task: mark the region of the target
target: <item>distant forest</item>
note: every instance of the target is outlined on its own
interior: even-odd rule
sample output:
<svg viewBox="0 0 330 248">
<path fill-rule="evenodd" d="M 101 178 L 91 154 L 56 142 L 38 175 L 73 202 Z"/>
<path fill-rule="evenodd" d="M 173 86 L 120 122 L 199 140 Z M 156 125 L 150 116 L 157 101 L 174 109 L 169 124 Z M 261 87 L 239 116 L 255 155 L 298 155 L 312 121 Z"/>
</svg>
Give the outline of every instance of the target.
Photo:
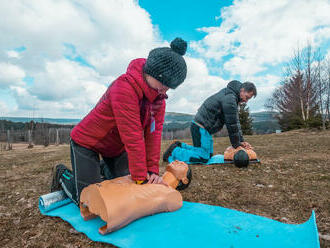
<svg viewBox="0 0 330 248">
<path fill-rule="evenodd" d="M 70 133 L 75 124 L 61 124 L 49 123 L 38 120 L 39 121 L 28 121 L 25 122 L 17 120 L 24 120 L 24 118 L 12 118 L 17 121 L 5 120 L 7 119 L 0 120 L 0 135 L 1 149 L 9 149 L 11 143 L 28 143 L 31 148 L 34 145 L 44 145 L 69 143 Z M 195 115 L 168 112 L 166 113 L 163 131 L 163 139 L 169 140 L 190 138 L 190 125 Z M 260 134 L 273 133 L 281 129 L 276 118 L 276 112 L 269 112 L 251 113 L 250 115 L 253 121 L 252 126 L 254 134 Z M 214 136 L 220 137 L 229 135 L 225 127 L 221 132 L 215 134 Z M 48 119 L 54 121 L 69 121 L 64 119 Z"/>
<path fill-rule="evenodd" d="M 11 150 L 11 143 L 28 143 L 31 148 L 35 145 L 42 145 L 47 146 L 50 144 L 61 144 L 69 142 L 69 135 L 74 125 L 64 125 L 48 123 L 36 122 L 32 121 L 28 122 L 14 122 L 6 120 L 0 120 L 0 142 L 3 142 L 5 144 L 1 144 L 1 150 Z"/>
<path fill-rule="evenodd" d="M 16 122 L 5 120 L 0 120 L 0 131 L 13 130 L 24 130 L 46 128 L 72 128 L 75 126 L 73 125 L 65 125 L 48 123 L 40 122 L 36 122 L 32 121 L 28 122 Z"/>
</svg>

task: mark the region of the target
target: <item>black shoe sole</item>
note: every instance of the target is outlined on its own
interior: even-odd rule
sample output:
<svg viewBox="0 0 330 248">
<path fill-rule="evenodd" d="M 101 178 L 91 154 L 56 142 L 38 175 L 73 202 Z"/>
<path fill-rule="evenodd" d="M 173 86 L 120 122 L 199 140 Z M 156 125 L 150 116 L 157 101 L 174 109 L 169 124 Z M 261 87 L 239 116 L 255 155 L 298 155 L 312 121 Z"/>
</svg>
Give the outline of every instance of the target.
<svg viewBox="0 0 330 248">
<path fill-rule="evenodd" d="M 62 164 L 59 164 L 54 167 L 53 168 L 51 176 L 52 181 L 51 184 L 50 188 L 50 192 L 58 191 L 62 189 L 60 182 L 60 178 L 63 173 L 64 173 L 67 168 L 66 166 Z"/>
<path fill-rule="evenodd" d="M 163 156 L 163 160 L 164 162 L 168 162 L 168 158 L 172 155 L 171 154 L 176 147 L 181 147 L 181 142 L 177 141 L 173 143 L 170 146 L 165 152 Z"/>
</svg>

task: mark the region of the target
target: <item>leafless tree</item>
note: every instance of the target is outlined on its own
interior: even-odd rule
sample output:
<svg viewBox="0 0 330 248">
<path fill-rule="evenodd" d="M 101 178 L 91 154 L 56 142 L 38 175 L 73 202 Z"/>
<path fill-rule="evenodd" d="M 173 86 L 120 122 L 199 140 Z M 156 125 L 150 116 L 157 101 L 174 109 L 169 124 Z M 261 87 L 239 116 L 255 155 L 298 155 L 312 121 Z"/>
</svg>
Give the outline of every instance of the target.
<svg viewBox="0 0 330 248">
<path fill-rule="evenodd" d="M 318 64 L 317 59 L 318 61 L 317 53 L 314 52 L 310 43 L 307 43 L 306 48 L 302 50 L 298 47 L 293 53 L 292 57 L 285 67 L 285 71 L 283 79 L 280 86 L 273 92 L 272 96 L 265 105 L 268 108 L 280 112 L 279 118 L 281 126 L 286 126 L 288 129 L 300 126 L 304 126 L 315 125 L 316 115 L 324 112 L 323 107 L 324 103 L 323 100 L 324 96 L 323 91 L 323 83 L 320 63 Z M 286 121 L 291 123 L 292 124 L 285 123 Z M 320 106 L 321 101 L 322 99 L 322 106 Z"/>
<path fill-rule="evenodd" d="M 298 102 L 300 107 L 301 115 L 303 120 L 306 121 L 305 109 L 304 98 L 304 86 L 302 78 L 303 72 L 302 53 L 299 47 L 293 52 L 293 56 L 290 62 L 287 64 L 285 69 L 286 73 L 283 83 L 283 85 L 284 85 L 286 81 L 291 80 L 289 79 L 293 76 L 291 75 L 296 75 L 297 79 L 302 79 L 296 82 L 297 84 L 296 93 L 298 97 Z M 284 92 L 279 91 L 273 96 L 276 97 L 280 97 L 280 99 L 286 95 L 283 95 Z M 284 99 L 281 101 L 285 101 Z"/>
<path fill-rule="evenodd" d="M 324 62 L 325 81 L 325 112 L 326 116 L 325 118 L 329 123 L 330 119 L 330 58 L 326 58 Z"/>
<path fill-rule="evenodd" d="M 10 130 L 7 130 L 7 148 L 8 150 L 12 150 L 12 138 Z"/>
<path fill-rule="evenodd" d="M 28 148 L 33 148 L 32 134 L 32 130 L 29 129 L 28 132 Z"/>
<path fill-rule="evenodd" d="M 317 99 L 319 110 L 322 120 L 322 129 L 325 130 L 326 128 L 326 100 L 327 102 L 326 93 L 326 82 L 327 84 L 326 77 L 325 79 L 326 74 L 324 70 L 325 66 L 324 67 L 324 62 L 322 61 L 322 57 L 320 51 L 318 50 L 316 54 L 315 75 L 315 81 L 317 92 L 316 90 Z"/>
</svg>

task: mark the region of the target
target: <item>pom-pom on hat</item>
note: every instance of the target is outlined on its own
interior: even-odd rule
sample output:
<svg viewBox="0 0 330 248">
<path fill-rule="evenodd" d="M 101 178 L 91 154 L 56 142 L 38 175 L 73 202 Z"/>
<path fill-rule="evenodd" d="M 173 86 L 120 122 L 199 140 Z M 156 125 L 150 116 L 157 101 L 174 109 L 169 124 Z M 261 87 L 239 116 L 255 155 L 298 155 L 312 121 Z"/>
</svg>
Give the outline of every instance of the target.
<svg viewBox="0 0 330 248">
<path fill-rule="evenodd" d="M 180 85 L 186 78 L 187 70 L 186 64 L 184 58 L 182 57 L 186 52 L 187 46 L 187 42 L 180 38 L 176 38 L 171 42 L 170 47 L 164 47 L 158 48 L 151 50 L 147 59 L 146 63 L 144 67 L 144 72 L 148 74 L 156 79 L 169 88 L 174 89 Z"/>
</svg>

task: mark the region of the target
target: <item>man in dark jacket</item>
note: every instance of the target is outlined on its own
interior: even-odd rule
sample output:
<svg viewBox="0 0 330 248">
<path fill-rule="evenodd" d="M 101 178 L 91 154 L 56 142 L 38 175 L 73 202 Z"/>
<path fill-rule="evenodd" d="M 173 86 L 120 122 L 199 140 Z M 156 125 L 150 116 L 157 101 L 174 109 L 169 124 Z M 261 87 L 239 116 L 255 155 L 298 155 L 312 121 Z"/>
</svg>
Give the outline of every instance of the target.
<svg viewBox="0 0 330 248">
<path fill-rule="evenodd" d="M 199 109 L 191 125 L 191 133 L 193 142 L 193 146 L 188 145 L 178 141 L 172 144 L 165 152 L 163 158 L 164 161 L 171 162 L 175 160 L 183 161 L 189 163 L 206 163 L 213 154 L 213 140 L 211 135 L 221 130 L 225 124 L 228 131 L 231 144 L 235 148 L 241 146 L 245 148 L 251 148 L 250 144 L 244 141 L 239 121 L 238 110 L 238 104 L 247 103 L 253 96 L 256 97 L 257 93 L 256 87 L 253 83 L 249 82 L 242 83 L 235 80 L 228 83 L 227 87 L 206 99 Z"/>
</svg>

